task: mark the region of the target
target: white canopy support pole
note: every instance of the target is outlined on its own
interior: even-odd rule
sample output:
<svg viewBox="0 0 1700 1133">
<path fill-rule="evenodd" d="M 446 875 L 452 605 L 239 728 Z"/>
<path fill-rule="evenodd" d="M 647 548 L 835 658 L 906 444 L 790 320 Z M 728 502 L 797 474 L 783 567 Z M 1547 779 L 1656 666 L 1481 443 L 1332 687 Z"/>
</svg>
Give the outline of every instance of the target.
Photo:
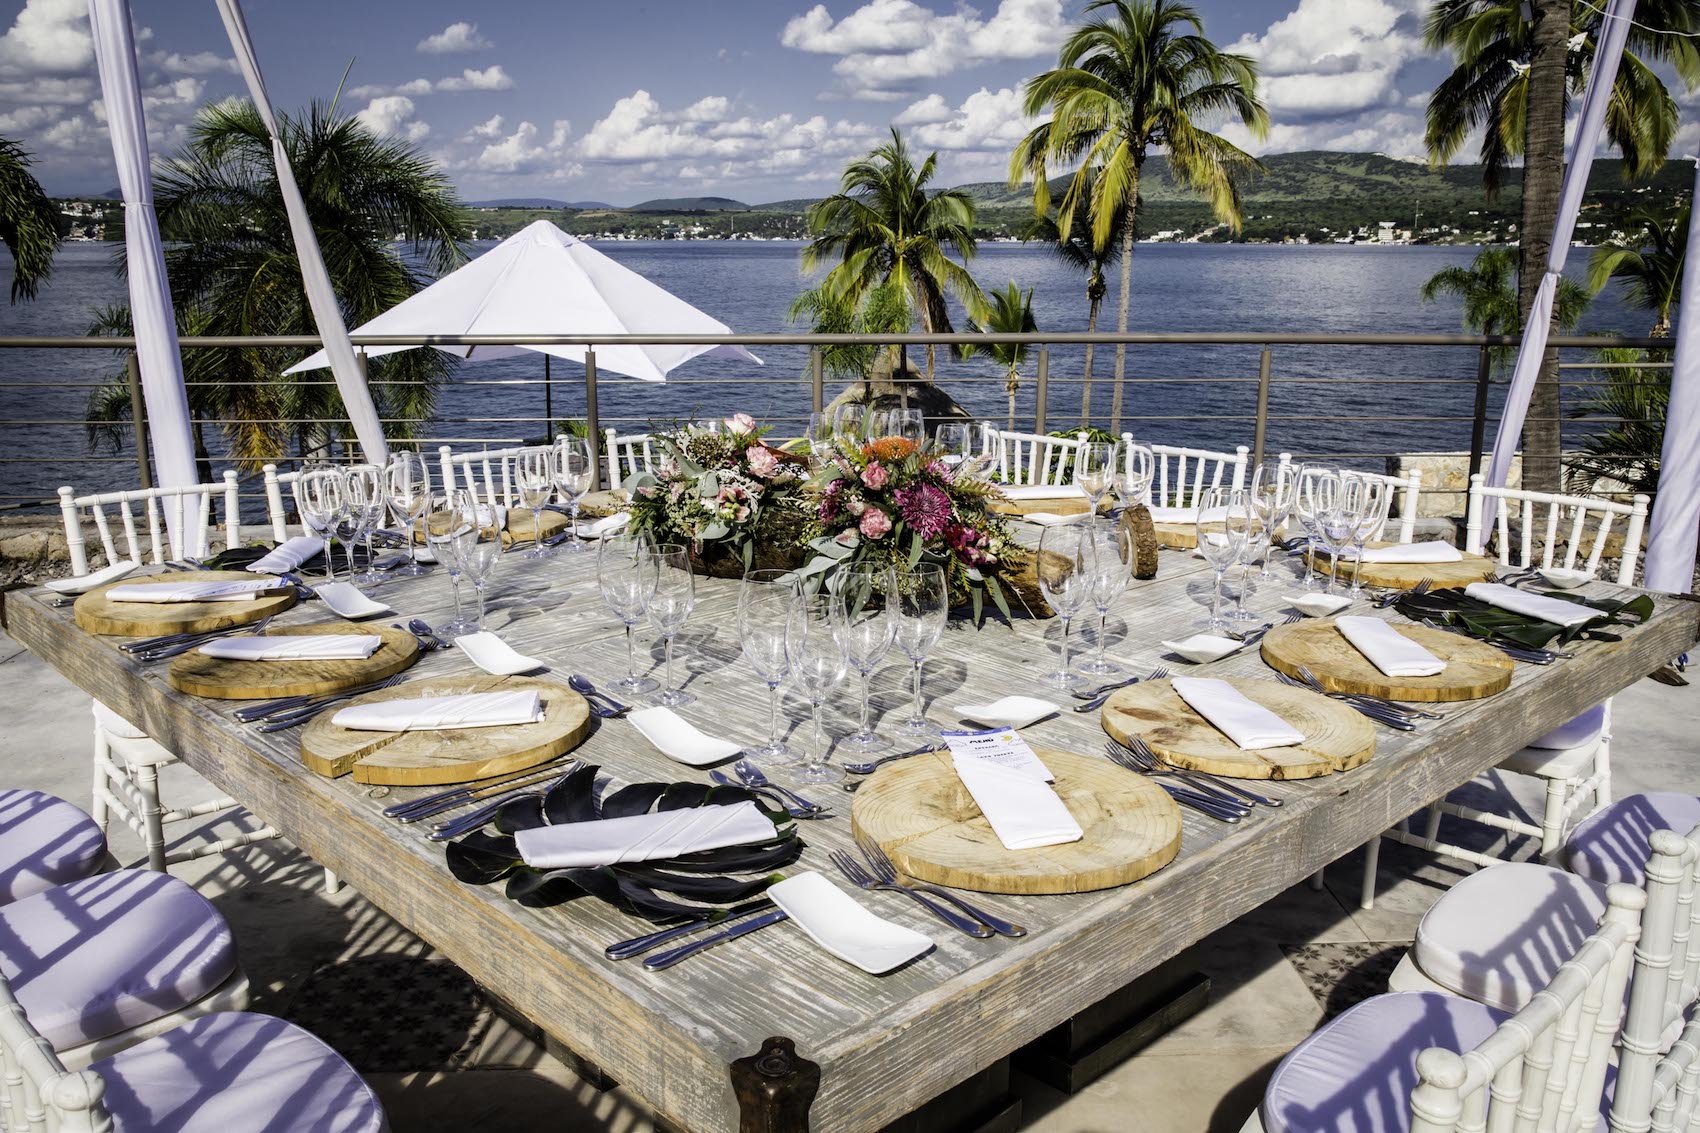
<svg viewBox="0 0 1700 1133">
<path fill-rule="evenodd" d="M 149 147 L 138 78 L 129 0 L 89 0 L 90 23 L 106 114 L 124 204 L 128 287 L 140 382 L 148 417 L 157 482 L 161 487 L 184 487 L 198 483 L 191 425 L 174 314 L 153 202 Z M 167 515 L 172 539 L 180 539 L 173 516 Z M 137 446 L 147 445 L 150 437 L 137 435 Z"/>
<path fill-rule="evenodd" d="M 230 42 L 254 103 L 271 137 L 277 178 L 288 216 L 306 293 L 335 380 L 367 462 L 382 464 L 387 460 L 387 443 L 369 388 L 357 360 L 298 185 L 281 138 L 238 0 L 216 0 Z"/>
<path fill-rule="evenodd" d="M 1565 264 L 1595 153 L 1601 137 L 1604 116 L 1611 98 L 1627 34 L 1635 9 L 1635 0 L 1610 0 L 1605 12 L 1581 112 L 1563 182 L 1547 267 L 1527 320 L 1485 478 L 1488 486 L 1503 486 L 1520 442 L 1527 411 L 1547 346 L 1557 286 Z M 1484 531 L 1494 522 L 1498 500 L 1490 496 L 1484 500 L 1483 519 Z"/>
<path fill-rule="evenodd" d="M 1700 541 L 1700 269 L 1685 270 L 1679 299 L 1677 332 L 1659 475 L 1659 489 L 1652 511 L 1649 541 L 1644 561 L 1644 584 L 1647 588 L 1672 593 L 1692 592 L 1697 546 Z M 1687 247 L 1700 250 L 1700 208 L 1691 208 Z M 1696 194 L 1700 197 L 1700 160 L 1696 161 Z"/>
</svg>

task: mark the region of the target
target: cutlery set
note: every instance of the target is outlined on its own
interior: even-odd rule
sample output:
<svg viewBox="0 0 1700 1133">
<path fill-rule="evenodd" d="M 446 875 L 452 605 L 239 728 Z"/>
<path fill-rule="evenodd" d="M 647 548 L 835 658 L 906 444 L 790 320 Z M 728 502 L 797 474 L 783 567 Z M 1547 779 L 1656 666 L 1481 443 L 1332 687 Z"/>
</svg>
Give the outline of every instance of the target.
<svg viewBox="0 0 1700 1133">
<path fill-rule="evenodd" d="M 1099 710 L 1111 695 L 1118 689 L 1145 681 L 1157 681 L 1166 679 L 1171 675 L 1167 666 L 1159 666 L 1144 678 L 1135 676 L 1124 680 L 1110 683 L 1086 691 L 1070 690 L 1070 695 L 1084 702 L 1074 707 L 1075 713 L 1086 713 Z"/>
<path fill-rule="evenodd" d="M 1105 746 L 1107 756 L 1120 766 L 1153 779 L 1180 804 L 1229 824 L 1236 824 L 1250 815 L 1254 806 L 1279 807 L 1283 801 L 1256 794 L 1207 773 L 1184 770 L 1166 765 L 1139 737 L 1133 737 L 1130 745 L 1108 740 Z M 1170 778 L 1177 780 L 1175 784 L 1163 781 Z"/>
<path fill-rule="evenodd" d="M 268 616 L 250 624 L 194 633 L 179 633 L 121 643 L 118 648 L 138 660 L 149 663 L 172 658 L 195 649 L 208 642 L 228 636 L 245 634 L 262 637 L 273 618 Z"/>
</svg>

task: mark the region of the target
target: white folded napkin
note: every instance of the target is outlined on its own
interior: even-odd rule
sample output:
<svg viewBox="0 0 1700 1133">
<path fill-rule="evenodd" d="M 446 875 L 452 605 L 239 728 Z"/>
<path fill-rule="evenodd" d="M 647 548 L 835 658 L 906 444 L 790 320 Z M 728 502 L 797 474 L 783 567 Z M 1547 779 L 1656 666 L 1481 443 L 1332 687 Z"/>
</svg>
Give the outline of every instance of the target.
<svg viewBox="0 0 1700 1133">
<path fill-rule="evenodd" d="M 324 540 L 318 536 L 302 535 L 289 538 L 260 559 L 246 567 L 249 572 L 277 575 L 292 571 L 324 549 Z"/>
<path fill-rule="evenodd" d="M 1199 509 L 1195 507 L 1167 507 L 1147 505 L 1153 522 L 1174 524 L 1197 523 L 1199 519 Z M 1228 507 L 1212 508 L 1204 513 L 1203 519 L 1206 523 L 1224 521 L 1227 515 Z"/>
<path fill-rule="evenodd" d="M 662 706 L 633 710 L 625 717 L 648 741 L 669 758 L 693 766 L 703 766 L 736 756 L 742 749 L 739 745 L 705 734 L 669 708 Z"/>
<path fill-rule="evenodd" d="M 1376 548 L 1366 548 L 1361 560 L 1368 564 L 1434 564 L 1460 562 L 1463 554 L 1452 545 L 1440 540 L 1430 540 L 1413 543 L 1402 543 Z M 1351 559 L 1356 557 L 1356 547 L 1349 547 L 1342 550 L 1341 559 Z"/>
<path fill-rule="evenodd" d="M 997 488 L 1008 500 L 1017 501 L 1040 499 L 1053 499 L 1086 498 L 1086 493 L 1078 485 L 1015 485 L 997 484 Z"/>
<path fill-rule="evenodd" d="M 1012 850 L 1042 847 L 1078 841 L 1083 837 L 1083 831 L 1051 786 L 1029 772 L 965 755 L 953 755 L 953 765 L 965 786 L 1005 847 Z"/>
<path fill-rule="evenodd" d="M 881 975 L 933 949 L 930 937 L 877 916 L 819 872 L 806 871 L 770 885 L 766 895 L 823 949 L 871 974 Z"/>
<path fill-rule="evenodd" d="M 577 527 L 578 537 L 599 539 L 625 527 L 630 521 L 630 513 L 620 512 L 588 522 L 580 522 Z"/>
<path fill-rule="evenodd" d="M 385 701 L 353 705 L 339 710 L 332 719 L 333 725 L 354 730 L 386 731 L 390 732 L 457 729 L 527 724 L 541 721 L 544 713 L 536 690 L 516 690 Z"/>
<path fill-rule="evenodd" d="M 153 603 L 201 602 L 212 601 L 248 601 L 286 585 L 269 578 L 243 581 L 212 581 L 150 584 L 138 583 L 114 587 L 106 592 L 106 597 L 113 601 Z"/>
<path fill-rule="evenodd" d="M 522 830 L 516 834 L 516 844 L 527 866 L 546 869 L 599 867 L 619 863 L 666 859 L 689 853 L 769 841 L 776 837 L 776 827 L 754 803 L 746 801 L 730 805 L 708 806 L 587 821 L 565 823 Z"/>
<path fill-rule="evenodd" d="M 83 576 L 50 580 L 43 584 L 45 588 L 60 594 L 79 594 L 125 577 L 137 569 L 139 564 L 132 560 L 124 560 Z"/>
<path fill-rule="evenodd" d="M 1026 513 L 1018 517 L 1021 521 L 1040 526 L 1054 526 L 1084 521 L 1084 513 L 1073 515 L 1062 515 L 1054 513 L 1041 511 Z"/>
<path fill-rule="evenodd" d="M 1563 600 L 1520 590 L 1503 584 L 1480 582 L 1471 584 L 1464 589 L 1466 595 L 1497 607 L 1568 628 L 1602 616 L 1602 611 Z"/>
<path fill-rule="evenodd" d="M 1270 710 L 1250 700 L 1228 683 L 1217 679 L 1176 677 L 1170 682 L 1176 693 L 1196 712 L 1224 734 L 1244 751 L 1295 745 L 1304 742 L 1305 736 Z"/>
<path fill-rule="evenodd" d="M 199 652 L 207 656 L 240 661 L 277 661 L 363 659 L 369 657 L 382 646 L 383 639 L 375 635 L 287 635 L 230 637 L 214 640 L 200 647 Z"/>
<path fill-rule="evenodd" d="M 455 644 L 480 668 L 491 675 L 505 676 L 528 672 L 544 667 L 544 662 L 536 658 L 520 654 L 491 631 L 481 631 L 476 633 L 463 635 L 455 639 Z"/>
<path fill-rule="evenodd" d="M 1343 616 L 1336 619 L 1336 627 L 1350 643 L 1384 674 L 1395 677 L 1419 677 L 1437 675 L 1445 669 L 1446 663 L 1421 645 L 1402 634 L 1390 624 L 1380 619 L 1366 616 Z"/>
</svg>

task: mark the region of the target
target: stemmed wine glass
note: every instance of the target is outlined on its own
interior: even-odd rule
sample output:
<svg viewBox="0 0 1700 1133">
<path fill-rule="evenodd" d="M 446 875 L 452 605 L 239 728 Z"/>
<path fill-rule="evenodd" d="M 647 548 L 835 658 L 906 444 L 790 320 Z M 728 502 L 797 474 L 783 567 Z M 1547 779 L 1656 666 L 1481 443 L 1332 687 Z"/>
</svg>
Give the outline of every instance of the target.
<svg viewBox="0 0 1700 1133">
<path fill-rule="evenodd" d="M 487 527 L 482 521 L 490 512 L 480 505 L 476 493 L 462 489 L 451 493 L 449 550 L 462 573 L 473 583 L 476 600 L 476 613 L 468 632 L 482 632 L 486 608 L 486 588 L 489 577 L 502 551 L 501 532 L 493 523 Z"/>
<path fill-rule="evenodd" d="M 1325 478 L 1314 482 L 1319 492 L 1321 500 L 1316 509 L 1316 524 L 1318 535 L 1329 551 L 1330 559 L 1329 574 L 1323 588 L 1324 594 L 1332 592 L 1335 581 L 1339 579 L 1339 555 L 1352 538 L 1361 513 L 1354 509 L 1359 503 L 1348 490 L 1348 482 L 1339 473 L 1331 473 Z"/>
<path fill-rule="evenodd" d="M 1312 590 L 1320 573 L 1315 564 L 1317 544 L 1322 541 L 1320 526 L 1320 512 L 1324 507 L 1332 505 L 1338 486 L 1338 477 L 1333 471 L 1322 465 L 1308 463 L 1301 466 L 1293 478 L 1294 486 L 1292 512 L 1307 538 L 1307 543 L 1303 557 L 1306 564 L 1302 585 L 1305 590 Z"/>
<path fill-rule="evenodd" d="M 363 543 L 366 554 L 366 570 L 354 574 L 353 546 L 348 545 L 352 583 L 358 584 L 382 581 L 386 575 L 373 567 L 372 535 L 384 518 L 386 504 L 382 469 L 372 463 L 349 467 L 345 473 L 345 521 L 352 539 Z"/>
<path fill-rule="evenodd" d="M 1149 445 L 1124 440 L 1118 447 L 1119 458 L 1115 466 L 1113 486 L 1122 510 L 1144 503 L 1148 495 L 1155 469 L 1155 454 Z"/>
<path fill-rule="evenodd" d="M 949 607 L 948 585 L 942 567 L 932 563 L 918 563 L 894 574 L 894 589 L 896 605 L 894 639 L 897 648 L 912 662 L 912 715 L 899 726 L 898 731 L 904 738 L 919 742 L 937 740 L 941 730 L 924 716 L 921 692 L 922 667 L 927 655 L 940 639 L 948 619 Z"/>
<path fill-rule="evenodd" d="M 824 702 L 845 676 L 848 662 L 843 635 L 843 627 L 831 596 L 822 594 L 798 594 L 793 600 L 786 633 L 786 653 L 793 682 L 809 701 L 812 710 L 813 742 L 795 776 L 801 783 L 824 784 L 841 780 L 845 773 L 827 763 L 827 746 L 822 732 L 821 713 Z"/>
<path fill-rule="evenodd" d="M 695 602 L 694 578 L 687 548 L 679 544 L 659 544 L 646 553 L 654 560 L 656 579 L 654 592 L 647 605 L 646 611 L 651 624 L 662 637 L 664 644 L 664 683 L 654 702 L 671 707 L 693 703 L 694 697 L 673 684 L 673 641 L 688 619 Z"/>
<path fill-rule="evenodd" d="M 657 681 L 637 674 L 634 634 L 636 625 L 644 616 L 657 587 L 657 562 L 652 553 L 654 545 L 647 535 L 640 533 L 634 535 L 616 535 L 604 540 L 598 550 L 598 582 L 604 601 L 625 626 L 628 649 L 628 673 L 613 685 L 630 696 L 654 691 L 659 687 Z"/>
<path fill-rule="evenodd" d="M 833 415 L 833 432 L 843 441 L 854 441 L 861 438 L 869 423 L 867 407 L 863 404 L 854 402 L 844 402 L 837 407 Z"/>
<path fill-rule="evenodd" d="M 895 435 L 896 430 L 895 409 L 874 408 L 867 411 L 865 422 L 867 439 L 873 440 Z"/>
<path fill-rule="evenodd" d="M 1076 483 L 1086 494 L 1090 501 L 1088 515 L 1096 517 L 1101 499 L 1110 491 L 1115 478 L 1118 446 L 1113 443 L 1088 441 L 1080 445 L 1075 454 Z"/>
<path fill-rule="evenodd" d="M 1250 491 L 1250 501 L 1254 514 L 1267 532 L 1267 547 L 1264 552 L 1262 567 L 1255 577 L 1261 582 L 1274 582 L 1278 577 L 1272 567 L 1277 552 L 1275 535 L 1293 517 L 1295 478 L 1290 464 L 1271 460 L 1264 463 L 1254 470 Z"/>
<path fill-rule="evenodd" d="M 392 454 L 384 470 L 385 496 L 391 508 L 402 521 L 407 540 L 409 564 L 390 573 L 396 576 L 411 577 L 427 573 L 426 568 L 418 562 L 417 547 L 420 537 L 417 530 L 431 511 L 432 493 L 429 465 L 421 454 L 411 451 L 398 451 Z"/>
<path fill-rule="evenodd" d="M 972 457 L 971 426 L 965 423 L 945 423 L 939 425 L 935 433 L 934 442 L 940 462 L 956 475 Z"/>
<path fill-rule="evenodd" d="M 745 573 L 739 594 L 737 624 L 743 654 L 757 674 L 768 686 L 770 717 L 769 737 L 766 744 L 752 750 L 752 754 L 766 761 L 783 765 L 792 762 L 791 754 L 780 736 L 780 688 L 789 673 L 786 639 L 791 610 L 798 591 L 790 571 L 762 569 Z"/>
<path fill-rule="evenodd" d="M 890 747 L 889 741 L 878 735 L 871 726 L 869 696 L 871 675 L 890 650 L 895 630 L 894 605 L 887 597 L 895 591 L 895 573 L 888 567 L 858 566 L 837 570 L 831 581 L 832 594 L 843 628 L 843 636 L 848 662 L 861 676 L 861 705 L 859 730 L 841 742 L 861 754 Z"/>
<path fill-rule="evenodd" d="M 1110 609 L 1126 588 L 1131 578 L 1132 543 L 1130 534 L 1119 526 L 1111 524 L 1093 528 L 1094 571 L 1091 588 L 1091 600 L 1098 613 L 1097 645 L 1095 659 L 1080 665 L 1081 671 L 1096 674 L 1114 674 L 1122 671 L 1121 666 L 1107 660 L 1107 616 Z"/>
<path fill-rule="evenodd" d="M 1244 495 L 1247 508 L 1246 537 L 1242 545 L 1238 560 L 1240 568 L 1240 578 L 1234 609 L 1225 616 L 1229 621 L 1250 621 L 1255 620 L 1259 616 L 1246 608 L 1246 600 L 1251 587 L 1252 567 L 1259 557 L 1267 555 L 1271 544 L 1270 528 L 1264 521 L 1257 505 L 1255 494 L 1249 492 Z"/>
<path fill-rule="evenodd" d="M 583 553 L 589 549 L 579 534 L 579 507 L 583 495 L 590 490 L 595 478 L 595 467 L 587 439 L 563 435 L 556 442 L 552 467 L 555 488 L 567 502 L 570 510 L 569 522 L 570 538 L 560 546 L 567 553 Z"/>
<path fill-rule="evenodd" d="M 1219 616 L 1224 577 L 1228 567 L 1241 558 L 1249 532 L 1250 511 L 1243 489 L 1219 488 L 1206 489 L 1198 499 L 1199 510 L 1196 525 L 1197 546 L 1214 571 L 1213 591 L 1209 617 L 1201 625 L 1212 632 L 1229 629 L 1227 620 Z M 1219 524 L 1222 530 L 1211 530 Z"/>
<path fill-rule="evenodd" d="M 1037 574 L 1043 596 L 1062 621 L 1061 659 L 1060 668 L 1043 679 L 1069 687 L 1082 679 L 1069 670 L 1069 631 L 1071 619 L 1089 604 L 1093 595 L 1096 560 L 1092 523 L 1072 523 L 1045 527 L 1039 541 Z"/>
<path fill-rule="evenodd" d="M 553 557 L 556 550 L 543 542 L 542 513 L 545 506 L 550 503 L 555 481 L 553 446 L 535 446 L 522 449 L 515 455 L 514 472 L 522 504 L 531 511 L 533 520 L 533 544 L 520 557 L 528 559 L 541 559 Z"/>
<path fill-rule="evenodd" d="M 889 426 L 891 434 L 909 440 L 918 446 L 925 440 L 926 432 L 923 411 L 919 408 L 899 408 L 891 411 Z"/>
<path fill-rule="evenodd" d="M 1387 483 L 1380 479 L 1344 471 L 1342 475 L 1347 514 L 1352 523 L 1351 540 L 1355 552 L 1350 596 L 1354 601 L 1362 597 L 1362 562 L 1366 544 L 1378 534 L 1384 525 L 1390 501 Z"/>
<path fill-rule="evenodd" d="M 332 541 L 345 507 L 345 480 L 340 469 L 326 467 L 304 471 L 294 483 L 294 493 L 298 511 L 305 526 L 323 540 L 323 551 L 328 579 L 336 579 Z"/>
</svg>

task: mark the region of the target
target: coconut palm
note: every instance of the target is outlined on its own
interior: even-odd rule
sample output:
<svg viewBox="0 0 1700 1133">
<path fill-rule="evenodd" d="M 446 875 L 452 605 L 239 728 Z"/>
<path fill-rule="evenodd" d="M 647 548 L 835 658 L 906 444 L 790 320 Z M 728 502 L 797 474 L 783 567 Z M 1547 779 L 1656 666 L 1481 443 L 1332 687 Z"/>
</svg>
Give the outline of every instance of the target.
<svg viewBox="0 0 1700 1133">
<path fill-rule="evenodd" d="M 812 332 L 818 334 L 904 334 L 911 329 L 911 316 L 906 297 L 893 284 L 887 283 L 870 290 L 860 304 L 853 304 L 843 295 L 818 286 L 801 292 L 793 302 L 788 313 L 791 321 L 809 320 Z M 841 380 L 866 380 L 879 348 L 867 345 L 829 345 L 821 347 L 823 372 Z"/>
<path fill-rule="evenodd" d="M 1033 333 L 1038 330 L 1032 310 L 1032 288 L 1023 293 L 1012 279 L 1003 290 L 993 292 L 988 298 L 988 307 L 984 318 L 974 320 L 974 329 L 982 334 Z M 1015 400 L 1020 381 L 1020 368 L 1026 360 L 1031 349 L 1026 343 L 990 343 L 976 342 L 959 348 L 964 359 L 977 354 L 990 357 L 1006 368 L 1006 391 L 1008 398 L 1008 428 L 1014 430 L 1016 409 Z"/>
<path fill-rule="evenodd" d="M 40 284 L 50 276 L 52 259 L 61 239 L 58 224 L 58 211 L 29 171 L 32 159 L 18 142 L 0 136 L 0 239 L 12 253 L 14 264 L 10 298 L 14 304 L 21 298 L 34 299 Z"/>
<path fill-rule="evenodd" d="M 1106 270 L 1120 260 L 1122 251 L 1122 233 L 1127 223 L 1127 212 L 1114 212 L 1112 228 L 1104 242 L 1093 240 L 1090 210 L 1092 193 L 1089 189 L 1076 197 L 1075 211 L 1065 236 L 1058 224 L 1055 210 L 1049 210 L 1029 223 L 1023 235 L 1023 242 L 1038 241 L 1048 245 L 1058 259 L 1085 274 L 1088 306 L 1087 334 L 1095 332 L 1103 300 L 1107 292 Z M 1095 346 L 1089 340 L 1085 348 L 1081 402 L 1081 426 L 1091 427 L 1091 402 Z"/>
<path fill-rule="evenodd" d="M 1252 157 L 1227 140 L 1200 127 L 1200 120 L 1224 116 L 1238 119 L 1255 137 L 1266 136 L 1269 116 L 1257 93 L 1257 69 L 1250 57 L 1220 50 L 1203 35 L 1203 23 L 1194 8 L 1174 0 L 1092 0 L 1085 9 L 1091 18 L 1071 34 L 1059 53 L 1058 66 L 1025 83 L 1025 113 L 1052 115 L 1023 138 L 1011 156 L 1010 184 L 1033 179 L 1035 213 L 1042 216 L 1050 205 L 1049 168 L 1075 168 L 1058 211 L 1058 232 L 1067 237 L 1082 199 L 1086 200 L 1094 244 L 1107 244 L 1122 213 L 1118 332 L 1127 331 L 1133 242 L 1136 232 L 1142 168 L 1151 150 L 1164 149 L 1172 178 L 1207 196 L 1218 219 L 1238 229 L 1242 217 L 1236 176 L 1261 168 Z M 1119 428 L 1123 402 L 1126 347 L 1117 345 L 1110 428 Z"/>
<path fill-rule="evenodd" d="M 1692 202 L 1667 215 L 1640 208 L 1630 216 L 1631 232 L 1626 239 L 1606 241 L 1593 251 L 1589 266 L 1589 288 L 1596 294 L 1613 278 L 1624 284 L 1629 301 L 1654 315 L 1650 337 L 1668 337 L 1671 327 L 1671 311 L 1678 301 L 1685 260 Z"/>
<path fill-rule="evenodd" d="M 316 333 L 273 163 L 270 137 L 251 102 L 230 100 L 207 107 L 197 115 L 186 148 L 164 163 L 156 179 L 155 200 L 180 332 L 217 335 L 295 335 Z M 355 324 L 371 320 L 465 260 L 469 231 L 452 185 L 430 159 L 406 142 L 376 135 L 353 117 L 316 102 L 303 116 L 280 116 L 279 129 L 346 319 Z M 185 351 L 185 369 L 204 374 L 206 388 L 191 390 L 204 413 L 223 422 L 231 457 L 251 466 L 288 450 L 292 420 L 311 424 L 295 439 L 305 447 L 322 442 L 325 423 L 348 417 L 333 384 L 320 373 L 285 376 L 281 373 L 301 352 L 266 348 L 219 352 L 200 371 L 199 351 Z M 404 437 L 433 414 L 436 388 L 449 372 L 448 356 L 422 349 L 371 360 L 373 398 L 391 436 Z M 129 413 L 122 389 L 97 390 L 90 403 L 91 422 Z M 407 235 L 422 267 L 398 256 L 397 234 Z M 101 321 L 108 325 L 126 323 L 129 313 L 119 308 Z"/>
<path fill-rule="evenodd" d="M 1426 304 L 1444 296 L 1460 300 L 1463 327 L 1479 335 L 1517 336 L 1521 325 L 1517 286 L 1518 251 L 1498 246 L 1481 249 L 1467 267 L 1451 266 L 1438 271 L 1423 284 L 1420 294 Z M 1554 321 L 1562 332 L 1576 328 L 1591 299 L 1586 288 L 1567 278 L 1562 278 L 1554 299 Z M 1503 371 L 1514 356 L 1511 346 L 1489 347 L 1496 369 Z"/>
<path fill-rule="evenodd" d="M 952 251 L 965 263 L 972 260 L 978 247 L 973 233 L 976 211 L 974 197 L 960 189 L 928 191 L 937 166 L 937 153 L 930 154 L 917 169 L 899 129 L 891 128 L 891 140 L 846 166 L 838 193 L 812 204 L 805 217 L 814 237 L 802 256 L 805 271 L 832 264 L 820 287 L 856 307 L 871 290 L 887 282 L 895 285 L 906 297 L 924 333 L 952 331 L 946 296 L 963 303 L 972 318 L 984 310 L 985 298 L 966 268 L 946 255 Z M 930 344 L 927 351 L 929 379 L 933 373 L 934 350 Z"/>
</svg>

